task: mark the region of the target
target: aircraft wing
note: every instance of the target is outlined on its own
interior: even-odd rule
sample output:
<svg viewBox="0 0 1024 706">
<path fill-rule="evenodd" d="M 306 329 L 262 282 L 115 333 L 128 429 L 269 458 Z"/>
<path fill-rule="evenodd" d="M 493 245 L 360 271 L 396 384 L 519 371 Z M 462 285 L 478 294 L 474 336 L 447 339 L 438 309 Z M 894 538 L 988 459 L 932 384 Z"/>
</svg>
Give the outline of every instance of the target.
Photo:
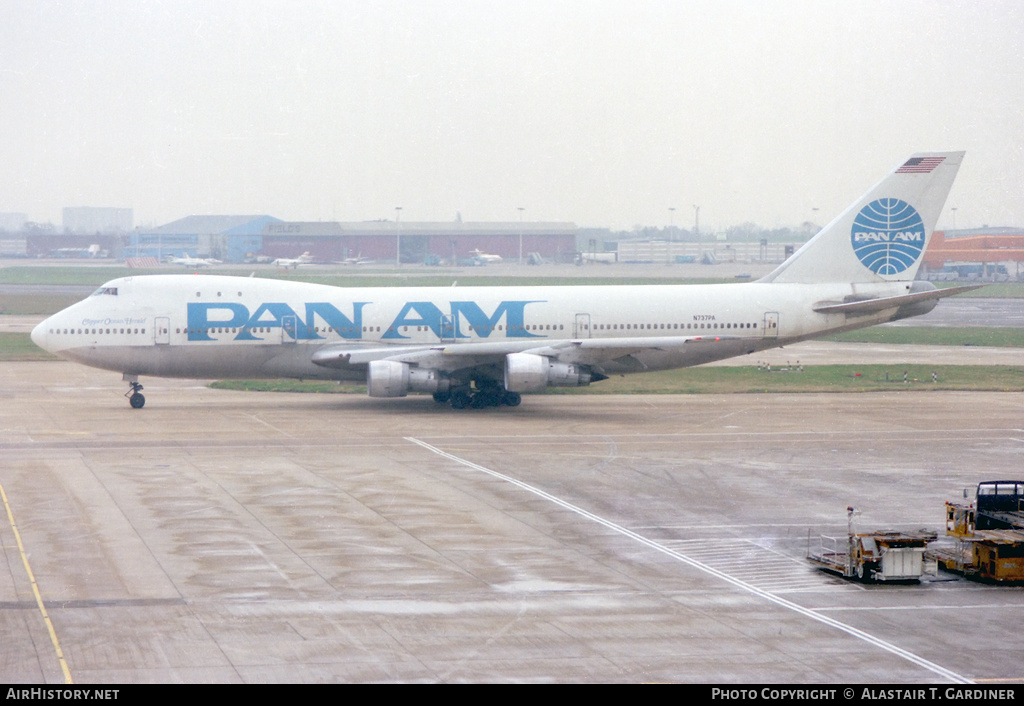
<svg viewBox="0 0 1024 706">
<path fill-rule="evenodd" d="M 515 352 L 542 356 L 561 363 L 597 366 L 615 361 L 621 363 L 640 353 L 670 352 L 692 347 L 709 348 L 725 344 L 732 348 L 745 339 L 734 336 L 695 336 L 691 337 L 616 338 L 571 339 L 539 341 L 535 340 L 462 343 L 440 343 L 426 346 L 412 345 L 400 345 L 364 348 L 356 346 L 332 345 L 317 350 L 311 358 L 314 363 L 323 367 L 345 369 L 362 366 L 378 360 L 388 360 L 436 370 L 451 371 L 504 362 L 504 357 Z"/>
</svg>

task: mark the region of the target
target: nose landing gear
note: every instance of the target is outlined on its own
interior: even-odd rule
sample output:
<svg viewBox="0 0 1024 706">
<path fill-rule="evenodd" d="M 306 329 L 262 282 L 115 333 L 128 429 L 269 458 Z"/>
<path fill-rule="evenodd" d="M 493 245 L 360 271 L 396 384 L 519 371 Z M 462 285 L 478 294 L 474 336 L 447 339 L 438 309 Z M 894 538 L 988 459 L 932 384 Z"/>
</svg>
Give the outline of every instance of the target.
<svg viewBox="0 0 1024 706">
<path fill-rule="evenodd" d="M 145 403 L 145 398 L 140 392 L 145 388 L 136 380 L 134 381 L 129 381 L 130 389 L 125 395 L 129 400 L 131 407 L 135 409 L 141 409 Z"/>
</svg>

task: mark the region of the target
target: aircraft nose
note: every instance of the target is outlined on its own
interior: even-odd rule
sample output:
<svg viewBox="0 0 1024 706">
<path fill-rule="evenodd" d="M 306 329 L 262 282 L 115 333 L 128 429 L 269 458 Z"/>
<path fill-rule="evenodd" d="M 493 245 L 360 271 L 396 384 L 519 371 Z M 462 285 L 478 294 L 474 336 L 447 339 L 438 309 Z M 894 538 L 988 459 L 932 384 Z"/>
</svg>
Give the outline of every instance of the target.
<svg viewBox="0 0 1024 706">
<path fill-rule="evenodd" d="M 48 318 L 36 325 L 31 332 L 30 337 L 34 344 L 40 348 L 49 352 L 51 350 L 47 347 L 48 331 L 50 323 L 50 319 Z"/>
</svg>

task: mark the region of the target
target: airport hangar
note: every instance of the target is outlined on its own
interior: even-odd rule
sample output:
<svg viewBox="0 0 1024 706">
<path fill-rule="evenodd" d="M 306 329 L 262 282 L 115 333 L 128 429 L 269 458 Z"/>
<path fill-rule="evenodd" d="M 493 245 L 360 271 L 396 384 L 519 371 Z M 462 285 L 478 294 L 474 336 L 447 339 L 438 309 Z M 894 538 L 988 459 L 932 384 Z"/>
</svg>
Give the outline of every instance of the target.
<svg viewBox="0 0 1024 706">
<path fill-rule="evenodd" d="M 571 262 L 577 250 L 577 226 L 564 222 L 413 222 L 383 221 L 357 222 L 286 222 L 267 215 L 234 216 L 190 216 L 157 228 L 135 231 L 124 247 L 124 256 L 164 258 L 170 256 L 210 257 L 236 263 L 251 261 L 258 257 L 294 258 L 308 251 L 316 262 L 336 262 L 355 259 L 395 262 L 397 254 L 403 263 L 425 263 L 455 262 L 471 259 L 475 250 L 513 261 L 535 252 L 548 261 Z"/>
</svg>

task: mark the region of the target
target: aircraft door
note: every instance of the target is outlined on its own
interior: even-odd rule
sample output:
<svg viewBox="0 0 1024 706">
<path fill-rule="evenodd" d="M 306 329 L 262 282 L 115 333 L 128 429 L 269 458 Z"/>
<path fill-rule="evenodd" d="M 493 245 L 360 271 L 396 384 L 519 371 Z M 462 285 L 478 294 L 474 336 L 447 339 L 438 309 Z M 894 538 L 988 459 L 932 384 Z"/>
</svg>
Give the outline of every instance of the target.
<svg viewBox="0 0 1024 706">
<path fill-rule="evenodd" d="M 455 341 L 455 329 L 453 316 L 442 314 L 439 323 L 439 338 L 442 343 L 450 343 Z"/>
<path fill-rule="evenodd" d="M 766 312 L 764 315 L 764 319 L 763 338 L 777 338 L 779 334 L 779 316 L 778 312 Z"/>
<path fill-rule="evenodd" d="M 282 317 L 281 321 L 282 343 L 285 344 L 293 344 L 296 342 L 297 334 L 297 326 L 296 317 L 292 315 L 287 315 Z"/>
<path fill-rule="evenodd" d="M 577 339 L 591 337 L 591 330 L 590 315 L 585 313 L 576 313 L 575 318 L 573 332 L 573 337 Z"/>
<path fill-rule="evenodd" d="M 154 341 L 155 345 L 169 345 L 170 341 L 169 326 L 169 317 L 155 317 L 154 324 Z"/>
</svg>

